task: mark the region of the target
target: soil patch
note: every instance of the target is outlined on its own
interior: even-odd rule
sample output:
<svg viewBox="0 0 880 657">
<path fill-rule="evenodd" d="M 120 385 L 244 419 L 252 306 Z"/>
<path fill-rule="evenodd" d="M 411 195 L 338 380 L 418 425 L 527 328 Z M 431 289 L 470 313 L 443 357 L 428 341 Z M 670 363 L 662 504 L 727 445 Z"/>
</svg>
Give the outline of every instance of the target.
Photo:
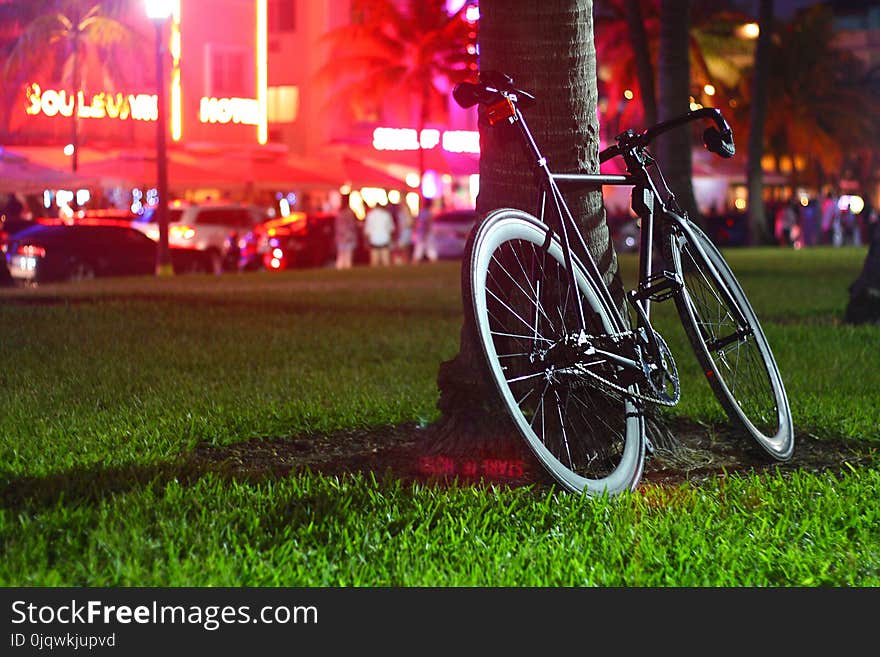
<svg viewBox="0 0 880 657">
<path fill-rule="evenodd" d="M 278 477 L 308 470 L 336 476 L 358 473 L 372 473 L 379 479 L 389 476 L 406 482 L 417 481 L 471 480 L 512 485 L 549 485 L 553 482 L 523 446 L 515 445 L 462 456 L 435 452 L 431 448 L 431 428 L 410 424 L 371 430 L 360 430 L 276 439 L 262 439 L 226 446 L 198 445 L 191 456 L 200 466 L 221 469 L 235 477 Z M 777 462 L 752 441 L 727 430 L 695 424 L 679 423 L 671 428 L 679 443 L 674 450 L 657 450 L 648 456 L 642 481 L 663 484 L 673 484 L 723 474 L 777 471 L 839 472 L 852 467 L 874 465 L 880 462 L 879 446 L 860 442 L 823 439 L 807 434 L 797 435 L 793 458 L 785 463 Z"/>
</svg>

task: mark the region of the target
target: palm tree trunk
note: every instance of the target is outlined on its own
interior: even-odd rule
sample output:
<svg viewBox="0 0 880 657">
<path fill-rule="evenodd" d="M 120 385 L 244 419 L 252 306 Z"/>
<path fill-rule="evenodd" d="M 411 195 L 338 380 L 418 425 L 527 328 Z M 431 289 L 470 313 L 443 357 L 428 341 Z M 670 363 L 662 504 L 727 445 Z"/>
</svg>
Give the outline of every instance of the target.
<svg viewBox="0 0 880 657">
<path fill-rule="evenodd" d="M 658 59 L 658 78 L 659 96 L 658 119 L 662 121 L 684 114 L 689 110 L 690 82 L 689 42 L 690 20 L 690 0 L 661 0 L 660 41 Z M 689 213 L 691 218 L 699 222 L 700 216 L 692 184 L 692 133 L 687 129 L 682 128 L 665 133 L 657 139 L 656 151 L 664 173 L 680 207 Z"/>
<path fill-rule="evenodd" d="M 747 175 L 749 206 L 749 234 L 751 244 L 767 244 L 772 242 L 772 232 L 769 227 L 765 205 L 763 201 L 763 171 L 761 163 L 764 151 L 764 130 L 766 122 L 768 100 L 769 56 L 773 25 L 774 9 L 773 0 L 761 0 L 759 14 L 760 33 L 756 47 L 748 148 Z"/>
<path fill-rule="evenodd" d="M 482 0 L 481 5 L 480 44 L 482 70 L 500 70 L 514 76 L 517 85 L 536 94 L 538 101 L 527 110 L 529 125 L 553 170 L 598 172 L 598 140 L 596 56 L 593 38 L 592 0 Z M 473 454 L 481 449 L 522 451 L 518 437 L 503 412 L 497 393 L 483 368 L 483 356 L 469 323 L 462 323 L 459 354 L 441 365 L 438 374 L 440 421 L 435 425 L 430 447 L 448 453 Z M 532 162 L 521 147 L 519 137 L 506 131 L 517 129 L 498 126 L 490 129 L 481 119 L 480 191 L 476 207 L 481 216 L 496 207 L 513 207 L 535 213 L 537 198 Z M 588 248 L 622 303 L 622 294 L 616 256 L 610 241 L 600 191 L 582 191 L 566 197 L 575 217 L 580 217 Z"/>
<path fill-rule="evenodd" d="M 654 78 L 654 70 L 651 62 L 646 33 L 639 0 L 625 0 L 625 7 L 626 19 L 630 34 L 630 39 L 636 66 L 637 77 L 639 85 L 645 125 L 650 126 L 657 122 L 657 107 Z"/>
</svg>

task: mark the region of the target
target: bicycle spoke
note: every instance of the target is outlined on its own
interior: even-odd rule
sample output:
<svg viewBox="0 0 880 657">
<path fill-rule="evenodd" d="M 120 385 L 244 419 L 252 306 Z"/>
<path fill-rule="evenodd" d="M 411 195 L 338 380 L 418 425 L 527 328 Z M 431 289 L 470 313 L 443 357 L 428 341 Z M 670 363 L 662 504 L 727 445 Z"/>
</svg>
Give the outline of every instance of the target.
<svg viewBox="0 0 880 657">
<path fill-rule="evenodd" d="M 574 469 L 574 464 L 572 460 L 571 452 L 567 434 L 566 431 L 566 422 L 563 413 L 561 401 L 558 392 L 554 388 L 554 400 L 555 398 L 558 413 L 562 442 L 563 446 L 565 450 L 569 467 Z"/>
<path fill-rule="evenodd" d="M 536 377 L 540 377 L 546 375 L 543 371 L 514 377 L 505 380 L 509 384 L 527 380 L 532 379 Z"/>
<path fill-rule="evenodd" d="M 550 320 L 540 303 L 540 296 L 536 289 L 532 288 L 527 276 L 523 270 L 523 273 L 526 278 L 525 283 L 529 285 L 530 290 L 526 291 L 520 283 L 497 258 L 493 257 L 493 261 L 497 266 L 497 268 L 491 268 L 488 275 L 500 290 L 504 288 L 497 280 L 494 274 L 496 269 L 500 269 L 521 293 L 522 291 L 523 297 L 534 304 L 536 312 L 544 316 L 549 323 Z M 523 266 L 520 261 L 520 268 Z M 517 261 L 519 262 L 518 256 Z"/>
</svg>

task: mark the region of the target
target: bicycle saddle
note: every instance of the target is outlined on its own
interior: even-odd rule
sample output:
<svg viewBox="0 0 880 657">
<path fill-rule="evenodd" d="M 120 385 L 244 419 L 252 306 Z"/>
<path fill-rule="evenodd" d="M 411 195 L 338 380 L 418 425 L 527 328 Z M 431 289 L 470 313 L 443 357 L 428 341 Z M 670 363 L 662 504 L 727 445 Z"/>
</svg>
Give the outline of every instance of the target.
<svg viewBox="0 0 880 657">
<path fill-rule="evenodd" d="M 456 84 L 453 90 L 453 97 L 461 107 L 467 108 L 477 104 L 489 104 L 514 94 L 517 100 L 525 105 L 534 101 L 535 97 L 531 94 L 514 86 L 514 80 L 508 75 L 498 71 L 481 71 L 477 82 L 463 82 Z"/>
</svg>

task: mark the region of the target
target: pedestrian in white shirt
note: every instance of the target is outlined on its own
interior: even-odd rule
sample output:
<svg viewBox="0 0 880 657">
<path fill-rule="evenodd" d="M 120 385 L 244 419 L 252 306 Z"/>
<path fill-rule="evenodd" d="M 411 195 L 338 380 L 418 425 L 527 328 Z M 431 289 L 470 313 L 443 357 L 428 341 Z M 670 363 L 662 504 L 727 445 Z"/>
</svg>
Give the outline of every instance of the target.
<svg viewBox="0 0 880 657">
<path fill-rule="evenodd" d="M 372 206 L 365 216 L 364 230 L 370 249 L 370 260 L 371 266 L 386 266 L 390 265 L 391 242 L 395 226 L 391 213 L 382 205 L 377 204 Z"/>
</svg>

